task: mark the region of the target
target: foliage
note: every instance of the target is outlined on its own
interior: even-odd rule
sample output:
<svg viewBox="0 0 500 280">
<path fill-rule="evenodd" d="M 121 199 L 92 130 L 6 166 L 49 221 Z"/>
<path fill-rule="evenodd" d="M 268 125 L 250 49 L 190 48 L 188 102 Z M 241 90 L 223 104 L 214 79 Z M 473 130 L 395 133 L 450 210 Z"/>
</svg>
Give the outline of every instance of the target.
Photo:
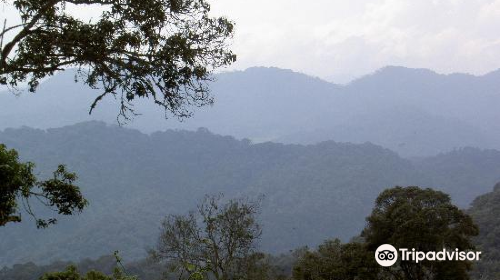
<svg viewBox="0 0 500 280">
<path fill-rule="evenodd" d="M 239 271 L 244 272 L 233 279 L 252 280 L 276 280 L 287 279 L 290 272 L 287 268 L 279 264 L 280 258 L 265 254 L 261 253 L 253 253 L 247 257 L 245 261 L 240 263 L 241 267 L 240 266 Z"/>
<path fill-rule="evenodd" d="M 58 261 L 45 266 L 38 266 L 33 263 L 17 264 L 10 268 L 5 267 L 0 270 L 0 279 L 17 280 L 29 280 L 38 279 L 47 274 L 56 271 L 63 271 L 71 266 L 75 266 L 80 274 L 84 275 L 91 271 L 98 271 L 108 275 L 112 275 L 117 265 L 115 256 L 103 256 L 95 260 L 86 259 L 76 263 Z M 289 278 L 293 264 L 297 259 L 296 253 L 288 254 L 283 254 L 278 256 L 266 255 L 259 253 L 254 253 L 249 258 L 250 261 L 245 264 L 248 265 L 246 279 L 255 280 L 282 280 Z M 148 258 L 124 264 L 124 267 L 118 266 L 129 275 L 136 275 L 138 279 L 151 280 L 175 280 L 175 275 L 168 274 L 165 268 L 165 264 L 154 262 Z"/>
<path fill-rule="evenodd" d="M 239 279 L 245 279 L 247 268 L 253 268 L 259 258 L 255 258 L 254 251 L 255 241 L 261 236 L 261 230 L 255 216 L 258 212 L 258 203 L 244 199 L 222 202 L 222 196 L 207 196 L 199 206 L 196 213 L 192 212 L 185 216 L 173 215 L 167 216 L 162 225 L 162 231 L 158 241 L 157 251 L 151 251 L 154 258 L 168 262 L 174 272 L 178 274 L 179 279 L 204 279 L 204 277 L 213 277 L 218 280 Z M 247 264 L 252 261 L 252 265 Z"/>
<path fill-rule="evenodd" d="M 61 215 L 71 215 L 77 212 L 81 212 L 87 204 L 78 187 L 73 183 L 77 178 L 75 174 L 68 172 L 64 166 L 61 164 L 53 174 L 53 178 L 45 181 L 39 181 L 33 173 L 34 164 L 30 162 L 25 163 L 19 162 L 18 153 L 14 150 L 8 150 L 5 145 L 0 144 L 0 226 L 4 226 L 8 223 L 13 222 L 21 222 L 21 213 L 20 204 L 23 205 L 27 213 L 35 217 L 36 221 L 38 227 L 46 227 L 51 224 L 54 224 L 57 220 L 53 218 L 47 219 L 37 219 L 31 207 L 30 199 L 35 198 L 48 207 L 55 210 Z"/>
<path fill-rule="evenodd" d="M 495 185 L 494 190 L 475 199 L 468 212 L 480 229 L 479 235 L 474 240 L 479 250 L 483 252 L 481 262 L 477 263 L 473 270 L 472 274 L 475 279 L 482 279 L 486 280 L 491 279 L 500 279 L 500 183 Z"/>
<path fill-rule="evenodd" d="M 398 248 L 414 248 L 420 252 L 439 251 L 445 248 L 451 250 L 459 249 L 461 251 L 473 250 L 474 248 L 471 237 L 478 235 L 478 228 L 468 215 L 451 203 L 450 197 L 445 193 L 429 189 L 421 189 L 417 187 L 396 187 L 382 192 L 376 200 L 375 208 L 367 219 L 368 224 L 361 234 L 366 241 L 369 250 L 373 252 L 382 244 L 390 244 Z M 471 264 L 465 261 L 441 262 L 424 261 L 417 264 L 413 262 L 400 260 L 397 265 L 387 270 L 397 279 L 437 279 L 441 280 L 448 279 L 470 279 L 467 273 L 471 268 Z"/>
<path fill-rule="evenodd" d="M 70 266 L 63 272 L 48 273 L 41 277 L 40 280 L 136 280 L 138 278 L 125 275 L 122 270 L 116 268 L 112 276 L 108 276 L 100 272 L 96 271 L 92 271 L 88 272 L 85 276 L 81 276 L 78 272 L 75 266 Z"/>
<path fill-rule="evenodd" d="M 328 240 L 318 247 L 317 251 L 308 251 L 304 252 L 295 265 L 293 269 L 293 280 L 353 280 L 362 279 L 364 280 L 377 279 L 379 267 L 374 260 L 373 255 L 365 248 L 366 244 L 354 242 L 342 244 L 340 240 L 337 239 L 333 240 Z"/>
<path fill-rule="evenodd" d="M 422 262 L 418 265 L 401 261 L 392 268 L 381 268 L 374 260 L 374 251 L 380 243 L 389 243 L 401 248 L 414 248 L 424 251 L 438 251 L 444 247 L 463 250 L 474 249 L 470 239 L 472 235 L 477 234 L 477 228 L 469 217 L 451 203 L 447 195 L 438 191 L 413 187 L 403 188 L 397 187 L 382 192 L 376 201 L 376 205 L 361 238 L 356 238 L 348 243 L 343 243 L 338 239 L 326 241 L 314 251 L 302 247 L 290 253 L 279 256 L 272 256 L 246 249 L 242 251 L 248 253 L 237 255 L 232 263 L 224 262 L 231 259 L 227 245 L 234 244 L 243 248 L 249 242 L 225 242 L 231 234 L 244 240 L 238 233 L 243 226 L 227 226 L 233 217 L 243 217 L 256 211 L 241 211 L 241 206 L 249 204 L 247 200 L 231 200 L 225 204 L 221 202 L 219 197 L 207 197 L 196 211 L 184 216 L 170 216 L 165 219 L 157 250 L 152 252 L 154 257 L 163 262 L 153 266 L 144 261 L 123 265 L 116 253 L 114 258 L 119 265 L 121 271 L 127 271 L 146 279 L 156 280 L 162 277 L 162 265 L 173 270 L 165 279 L 224 279 L 265 280 L 292 279 L 296 280 L 375 279 L 468 279 L 467 271 L 471 268 L 470 263 L 460 262 Z M 474 279 L 497 279 L 491 273 L 495 271 L 496 238 L 489 233 L 496 225 L 496 216 L 481 220 L 487 230 L 479 237 L 484 239 L 482 244 L 487 244 L 486 252 L 487 259 L 479 264 L 478 270 L 473 272 Z M 58 270 L 63 264 L 41 268 L 29 263 L 9 269 L 0 270 L 0 278 L 19 280 L 33 279 L 24 275 L 37 275 L 38 271 Z M 492 209 L 497 209 L 496 194 L 488 194 L 477 199 L 473 207 L 475 215 L 493 214 Z M 111 280 L 126 276 L 122 274 L 113 278 L 102 273 L 91 272 L 92 279 Z M 92 267 L 107 271 L 109 258 L 102 258 Z M 47 275 L 54 277 L 72 277 L 79 274 L 70 269 L 65 272 Z M 253 224 L 252 219 L 235 219 L 241 221 L 250 221 L 235 224 L 244 225 Z M 86 267 L 85 271 L 90 272 L 89 265 L 78 264 L 78 267 Z M 220 269 L 219 277 L 214 273 L 215 269 Z"/>
<path fill-rule="evenodd" d="M 40 266 L 33 263 L 19 264 L 12 266 L 14 267 L 0 269 L 0 279 L 17 280 L 29 280 L 38 279 L 47 274 L 59 271 L 65 272 L 69 266 L 74 266 L 81 275 L 85 275 L 92 271 L 98 271 L 106 275 L 112 275 L 117 268 L 117 261 L 115 256 L 102 256 L 94 260 L 88 259 L 82 260 L 76 263 L 57 261 L 48 265 Z M 149 260 L 144 259 L 144 260 L 129 262 L 123 266 L 118 265 L 119 268 L 128 275 L 137 275 L 138 279 L 153 280 L 163 280 L 164 268 L 159 264 L 154 263 Z"/>
<path fill-rule="evenodd" d="M 206 85 L 214 69 L 230 64 L 235 61 L 235 56 L 228 48 L 228 41 L 233 35 L 233 23 L 222 17 L 213 17 L 209 16 L 210 6 L 206 0 L 152 0 L 132 1 L 110 0 L 51 0 L 47 1 L 33 0 L 2 0 L 18 9 L 22 21 L 20 25 L 6 26 L 0 36 L 0 83 L 16 87 L 21 83 L 28 82 L 30 91 L 35 91 L 40 80 L 68 67 L 78 67 L 78 78 L 92 88 L 100 88 L 102 92 L 91 106 L 91 111 L 102 98 L 108 95 L 117 96 L 120 101 L 120 116 L 126 119 L 133 113 L 132 102 L 138 98 L 149 98 L 169 112 L 178 117 L 188 117 L 190 113 L 187 107 L 192 105 L 201 106 L 212 102 Z M 92 5 L 97 9 L 103 9 L 102 14 L 96 20 L 87 22 L 71 15 L 67 10 L 67 5 L 86 6 Z"/>
</svg>

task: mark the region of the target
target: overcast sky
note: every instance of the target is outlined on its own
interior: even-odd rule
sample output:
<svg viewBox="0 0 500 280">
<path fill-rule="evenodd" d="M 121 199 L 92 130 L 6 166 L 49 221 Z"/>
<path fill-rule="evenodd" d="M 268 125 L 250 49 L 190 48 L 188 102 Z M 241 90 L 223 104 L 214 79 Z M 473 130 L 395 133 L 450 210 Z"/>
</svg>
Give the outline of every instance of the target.
<svg viewBox="0 0 500 280">
<path fill-rule="evenodd" d="M 386 65 L 398 65 L 410 67 L 429 68 L 441 73 L 462 72 L 481 74 L 500 68 L 500 0 L 312 0 L 308 1 L 290 0 L 213 0 L 213 10 L 234 20 L 238 26 L 233 48 L 238 55 L 238 62 L 234 67 L 241 69 L 256 65 L 273 66 L 291 69 L 324 78 L 331 81 L 344 82 L 371 72 Z"/>
<path fill-rule="evenodd" d="M 308 0 L 211 0 L 213 10 L 215 14 L 224 15 L 236 22 L 236 33 L 233 48 L 238 55 L 238 61 L 231 69 L 243 69 L 253 66 L 273 66 L 290 69 L 326 79 L 333 82 L 343 83 L 387 65 L 396 65 L 431 69 L 440 73 L 463 72 L 475 74 L 482 74 L 500 68 L 500 0 Z M 83 15 L 92 13 L 92 9 L 79 9 L 78 14 Z M 5 15 L 10 12 L 4 8 L 2 13 Z"/>
</svg>

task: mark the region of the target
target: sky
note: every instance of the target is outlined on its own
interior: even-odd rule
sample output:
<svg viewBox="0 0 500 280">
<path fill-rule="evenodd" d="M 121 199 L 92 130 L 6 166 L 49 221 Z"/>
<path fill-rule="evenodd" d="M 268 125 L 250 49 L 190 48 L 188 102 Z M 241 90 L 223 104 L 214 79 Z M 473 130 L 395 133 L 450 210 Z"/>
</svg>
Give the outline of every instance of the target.
<svg viewBox="0 0 500 280">
<path fill-rule="evenodd" d="M 271 66 L 290 69 L 338 83 L 346 83 L 356 78 L 373 72 L 387 65 L 394 65 L 415 68 L 427 68 L 443 74 L 458 72 L 480 75 L 500 68 L 500 0 L 316 0 L 303 1 L 293 0 L 211 0 L 213 14 L 226 16 L 236 23 L 236 33 L 233 42 L 233 50 L 238 56 L 238 60 L 229 70 L 241 70 L 254 66 Z M 95 14 L 95 8 L 80 9 L 74 11 L 82 16 Z M 9 9 L 4 7 L 2 15 L 9 17 Z"/>
<path fill-rule="evenodd" d="M 459 72 L 480 75 L 500 68 L 500 0 L 348 0 L 312 0 L 308 1 L 288 0 L 217 0 L 212 2 L 213 11 L 236 21 L 236 35 L 234 41 L 234 49 L 238 56 L 238 61 L 233 67 L 241 69 L 257 65 L 286 68 L 316 76 L 339 83 L 344 83 L 388 65 L 395 65 L 416 68 L 428 68 L 440 73 L 448 73 Z"/>
</svg>

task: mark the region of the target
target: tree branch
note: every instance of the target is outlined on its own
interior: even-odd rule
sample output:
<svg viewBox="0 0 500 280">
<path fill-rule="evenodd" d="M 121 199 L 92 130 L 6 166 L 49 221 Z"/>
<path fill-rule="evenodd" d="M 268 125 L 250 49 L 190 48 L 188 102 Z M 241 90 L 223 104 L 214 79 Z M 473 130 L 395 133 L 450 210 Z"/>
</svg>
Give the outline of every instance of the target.
<svg viewBox="0 0 500 280">
<path fill-rule="evenodd" d="M 43 16 L 45 11 L 52 7 L 56 4 L 62 0 L 49 0 L 43 8 L 31 19 L 29 23 L 25 24 L 23 29 L 13 38 L 13 40 L 8 43 L 4 47 L 1 52 L 0 67 L 0 71 L 4 72 L 3 71 L 6 65 L 7 58 L 14 47 L 18 43 L 26 36 L 29 34 L 31 28 L 36 25 L 36 24 Z"/>
</svg>

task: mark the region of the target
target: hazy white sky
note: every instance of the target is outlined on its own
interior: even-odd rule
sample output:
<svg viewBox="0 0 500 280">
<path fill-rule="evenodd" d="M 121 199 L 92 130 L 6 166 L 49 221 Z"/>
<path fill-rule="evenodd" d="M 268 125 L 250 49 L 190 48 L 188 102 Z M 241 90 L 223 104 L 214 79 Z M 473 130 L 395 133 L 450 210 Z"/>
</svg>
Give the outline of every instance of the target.
<svg viewBox="0 0 500 280">
<path fill-rule="evenodd" d="M 429 68 L 441 73 L 462 72 L 481 74 L 500 68 L 500 0 L 308 0 L 210 0 L 215 14 L 224 15 L 235 21 L 237 30 L 233 47 L 238 56 L 238 61 L 231 69 L 243 69 L 253 66 L 273 66 L 292 69 L 332 81 L 342 83 L 371 72 L 386 65 Z M 94 9 L 78 9 L 77 14 L 82 15 L 92 14 Z M 9 10 L 4 8 L 2 13 L 8 17 Z"/>
<path fill-rule="evenodd" d="M 481 74 L 500 68 L 500 0 L 312 0 L 308 1 L 290 0 L 212 0 L 213 9 L 216 13 L 225 15 L 234 20 L 237 26 L 234 48 L 240 59 L 234 67 L 241 69 L 255 65 L 274 66 L 291 69 L 339 82 L 344 82 L 387 65 L 396 65 L 429 68 L 441 73 L 462 72 Z"/>
</svg>

